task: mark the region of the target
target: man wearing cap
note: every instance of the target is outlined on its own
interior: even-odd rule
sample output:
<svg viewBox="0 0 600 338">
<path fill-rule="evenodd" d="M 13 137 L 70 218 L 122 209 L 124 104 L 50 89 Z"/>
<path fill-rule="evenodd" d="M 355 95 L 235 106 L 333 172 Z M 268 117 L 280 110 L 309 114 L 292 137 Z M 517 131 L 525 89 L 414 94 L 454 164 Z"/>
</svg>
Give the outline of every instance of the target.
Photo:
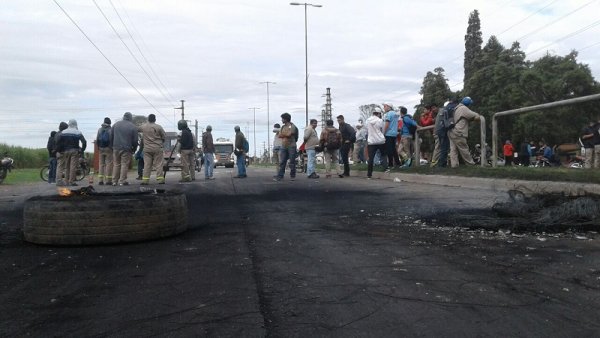
<svg viewBox="0 0 600 338">
<path fill-rule="evenodd" d="M 454 113 L 454 127 L 448 131 L 448 136 L 450 143 L 450 151 L 451 167 L 455 168 L 459 166 L 459 161 L 458 156 L 459 154 L 467 165 L 475 165 L 469 150 L 467 142 L 469 125 L 470 121 L 480 121 L 480 115 L 472 111 L 468 108 L 473 102 L 470 97 L 465 97 L 457 107 Z"/>
<path fill-rule="evenodd" d="M 206 130 L 202 136 L 202 146 L 204 155 L 205 165 L 205 180 L 211 180 L 215 178 L 213 178 L 214 158 L 215 148 L 213 140 L 212 131 L 212 126 L 207 124 Z"/>
<path fill-rule="evenodd" d="M 97 133 L 96 144 L 99 150 L 99 173 L 98 177 L 99 181 L 98 185 L 104 185 L 106 180 L 106 185 L 112 185 L 112 180 L 113 152 L 110 143 L 111 121 L 109 117 L 105 117 L 103 122 Z"/>
<path fill-rule="evenodd" d="M 127 175 L 132 156 L 138 145 L 138 132 L 136 127 L 132 121 L 132 115 L 130 112 L 126 112 L 123 116 L 122 120 L 117 122 L 112 126 L 111 135 L 111 141 L 113 152 L 113 186 L 120 185 L 128 185 Z"/>
<path fill-rule="evenodd" d="M 236 152 L 235 150 L 236 159 L 236 163 L 238 171 L 238 175 L 233 178 L 247 178 L 246 170 L 245 157 L 246 156 L 244 147 L 244 143 L 247 142 L 245 136 L 241 131 L 239 126 L 235 126 L 234 129 L 236 135 L 235 138 L 235 143 Z"/>
<path fill-rule="evenodd" d="M 385 114 L 383 118 L 384 122 L 384 127 L 383 131 L 385 136 L 385 151 L 387 155 L 388 161 L 387 169 L 390 169 L 394 167 L 394 165 L 399 166 L 400 162 L 398 154 L 396 147 L 396 141 L 398 134 L 398 121 L 399 117 L 397 113 L 393 108 L 393 105 L 390 103 L 383 103 L 384 114 Z"/>
<path fill-rule="evenodd" d="M 143 134 L 142 136 L 144 163 L 144 167 L 141 185 L 148 185 L 149 183 L 151 174 L 153 170 L 156 172 L 156 180 L 158 184 L 165 184 L 165 178 L 163 166 L 164 156 L 164 143 L 166 138 L 166 134 L 162 126 L 156 123 L 156 117 L 153 113 L 148 116 L 148 121 L 141 126 L 139 131 Z"/>
</svg>

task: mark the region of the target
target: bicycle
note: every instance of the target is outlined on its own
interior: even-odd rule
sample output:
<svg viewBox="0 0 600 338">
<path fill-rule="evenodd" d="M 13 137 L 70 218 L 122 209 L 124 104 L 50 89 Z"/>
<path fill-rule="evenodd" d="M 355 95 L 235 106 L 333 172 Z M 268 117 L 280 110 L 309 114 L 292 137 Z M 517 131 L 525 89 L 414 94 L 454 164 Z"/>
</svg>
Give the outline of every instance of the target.
<svg viewBox="0 0 600 338">
<path fill-rule="evenodd" d="M 86 160 L 82 158 L 80 158 L 77 166 L 76 173 L 76 179 L 77 181 L 81 181 L 90 173 L 90 169 L 88 165 Z M 47 182 L 48 181 L 49 173 L 49 167 L 50 166 L 46 165 L 41 168 L 40 173 L 40 177 L 43 181 Z"/>
</svg>

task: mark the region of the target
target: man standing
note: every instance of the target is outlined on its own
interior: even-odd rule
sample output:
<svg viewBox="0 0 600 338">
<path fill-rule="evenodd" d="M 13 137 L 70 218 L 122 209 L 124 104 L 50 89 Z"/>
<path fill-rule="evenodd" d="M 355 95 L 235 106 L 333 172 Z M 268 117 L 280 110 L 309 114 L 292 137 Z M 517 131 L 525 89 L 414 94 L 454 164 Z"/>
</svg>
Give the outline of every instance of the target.
<svg viewBox="0 0 600 338">
<path fill-rule="evenodd" d="M 78 186 L 75 182 L 76 178 L 77 165 L 78 165 L 80 156 L 83 156 L 87 143 L 85 138 L 82 133 L 78 129 L 76 120 L 72 119 L 68 123 L 68 128 L 57 135 L 57 150 L 64 156 L 65 174 L 65 180 L 64 184 L 68 186 Z"/>
<path fill-rule="evenodd" d="M 274 178 L 275 181 L 279 181 L 283 179 L 288 160 L 290 161 L 290 179 L 294 181 L 296 174 L 296 143 L 298 139 L 298 129 L 291 121 L 291 115 L 288 113 L 281 114 L 282 124 L 279 134 L 282 143 L 279 155 L 279 160 L 280 160 L 278 173 Z"/>
<path fill-rule="evenodd" d="M 411 117 L 407 115 L 407 107 L 400 107 L 400 113 L 402 122 L 402 126 L 400 148 L 399 154 L 404 164 L 401 166 L 404 168 L 410 167 L 412 163 L 412 155 L 414 146 L 413 143 L 413 136 L 412 129 L 417 128 L 417 124 Z"/>
<path fill-rule="evenodd" d="M 113 155 L 112 147 L 110 143 L 111 123 L 111 118 L 105 117 L 103 122 L 97 133 L 96 141 L 99 151 L 99 173 L 98 177 L 99 181 L 98 185 L 104 185 L 106 180 L 106 185 L 112 185 Z"/>
<path fill-rule="evenodd" d="M 48 184 L 56 184 L 57 159 L 56 156 L 57 151 L 56 150 L 56 140 L 55 142 L 57 131 L 52 131 L 48 139 L 47 144 L 47 148 L 49 156 L 48 167 L 49 167 L 48 176 Z"/>
<path fill-rule="evenodd" d="M 397 112 L 393 109 L 393 105 L 389 103 L 384 103 L 383 105 L 385 114 L 383 119 L 385 124 L 383 129 L 385 137 L 385 153 L 387 154 L 388 162 L 387 169 L 390 169 L 394 167 L 394 165 L 398 166 L 400 165 L 400 161 L 397 149 L 396 148 L 396 141 L 398 134 L 398 120 L 399 118 Z"/>
<path fill-rule="evenodd" d="M 181 132 L 180 139 L 180 149 L 179 149 L 182 168 L 180 182 L 190 182 L 195 179 L 195 166 L 194 137 L 185 120 L 179 120 L 178 123 L 178 128 Z"/>
<path fill-rule="evenodd" d="M 148 185 L 150 180 L 151 174 L 153 170 L 156 172 L 156 180 L 158 184 L 164 184 L 165 180 L 163 168 L 164 154 L 164 143 L 166 138 L 166 134 L 162 126 L 156 123 L 156 117 L 153 113 L 148 116 L 148 121 L 141 126 L 139 130 L 142 134 L 142 141 L 144 161 L 144 167 L 141 185 Z"/>
<path fill-rule="evenodd" d="M 205 159 L 205 179 L 209 180 L 213 179 L 214 159 L 215 148 L 212 135 L 212 126 L 207 124 L 206 130 L 202 136 L 202 146 Z"/>
<path fill-rule="evenodd" d="M 307 177 L 313 179 L 319 178 L 315 171 L 316 167 L 316 152 L 315 148 L 319 143 L 319 136 L 317 135 L 316 128 L 318 124 L 317 119 L 311 119 L 309 126 L 305 127 L 304 136 L 305 147 L 308 159 L 307 164 Z"/>
<path fill-rule="evenodd" d="M 366 143 L 366 138 L 367 132 L 366 128 L 363 128 L 363 124 L 361 123 L 356 125 L 356 141 L 354 147 L 353 159 L 359 163 L 365 163 L 365 155 L 364 155 Z"/>
<path fill-rule="evenodd" d="M 425 109 L 430 111 L 434 122 L 434 127 L 432 132 L 434 141 L 434 147 L 433 152 L 431 158 L 430 167 L 434 167 L 438 165 L 440 157 L 441 147 L 440 137 L 438 135 L 438 130 L 441 126 L 441 119 L 437 117 L 439 114 L 439 110 L 436 103 L 428 105 L 426 104 Z"/>
<path fill-rule="evenodd" d="M 120 185 L 128 185 L 127 175 L 132 156 L 138 145 L 138 132 L 136 127 L 132 121 L 132 115 L 130 112 L 126 112 L 123 116 L 122 120 L 115 123 L 112 128 L 111 133 L 111 142 L 113 149 L 113 186 Z"/>
<path fill-rule="evenodd" d="M 279 151 L 281 150 L 282 140 L 283 139 L 279 138 L 279 133 L 281 128 L 280 124 L 276 123 L 273 128 L 274 137 L 273 142 L 273 161 L 277 166 L 277 173 L 279 169 Z"/>
<path fill-rule="evenodd" d="M 349 153 L 352 146 L 356 140 L 356 132 L 353 127 L 346 123 L 345 123 L 343 115 L 337 116 L 337 121 L 339 125 L 339 130 L 342 136 L 342 144 L 340 148 L 340 154 L 341 158 L 344 168 L 343 175 L 348 177 L 350 173 L 349 158 Z"/>
<path fill-rule="evenodd" d="M 455 110 L 459 102 L 459 98 L 453 98 L 443 107 L 442 112 L 438 113 L 436 120 L 436 128 L 437 134 L 440 144 L 440 155 L 437 166 L 443 168 L 447 167 L 449 151 L 450 151 L 450 142 L 448 136 L 449 130 L 445 124 L 451 121 L 453 122 L 453 115 Z M 452 115 L 451 119 L 449 115 Z"/>
<path fill-rule="evenodd" d="M 56 169 L 57 185 L 65 185 L 64 179 L 65 175 L 65 158 L 58 149 L 58 138 L 61 133 L 68 128 L 68 124 L 65 122 L 60 122 L 59 126 L 59 130 L 54 137 L 55 137 L 55 144 L 57 163 Z"/>
<path fill-rule="evenodd" d="M 503 153 L 505 160 L 505 166 L 512 166 L 514 158 L 514 150 L 515 150 L 510 140 L 506 140 L 504 145 L 503 148 Z M 485 151 L 485 148 L 484 150 L 481 151 Z"/>
<path fill-rule="evenodd" d="M 372 175 L 375 156 L 378 150 L 381 155 L 385 154 L 385 135 L 383 134 L 383 130 L 384 124 L 381 118 L 381 109 L 377 106 L 373 111 L 373 115 L 366 120 L 367 138 L 368 167 L 367 178 L 371 179 Z"/>
<path fill-rule="evenodd" d="M 592 169 L 594 162 L 594 135 L 598 133 L 598 128 L 594 121 L 590 120 L 589 125 L 582 129 L 582 133 L 581 140 L 582 140 L 585 153 L 584 156 L 584 169 Z"/>
<path fill-rule="evenodd" d="M 334 127 L 332 120 L 326 120 L 326 128 L 322 130 L 320 137 L 320 143 L 324 151 L 323 151 L 325 163 L 325 168 L 326 178 L 331 178 L 331 168 L 332 162 L 335 167 L 337 176 L 341 178 L 345 177 L 340 172 L 338 154 L 339 150 L 342 146 L 343 139 L 341 133 L 338 129 Z"/>
<path fill-rule="evenodd" d="M 454 123 L 454 128 L 447 132 L 450 142 L 450 149 L 451 167 L 455 168 L 459 166 L 459 161 L 458 156 L 459 154 L 467 165 L 475 165 L 469 150 L 467 142 L 469 125 L 469 121 L 480 121 L 480 115 L 470 110 L 468 107 L 474 101 L 469 97 L 465 97 L 458 105 L 455 110 L 453 119 Z"/>
<path fill-rule="evenodd" d="M 245 162 L 245 158 L 247 149 L 246 145 L 248 141 L 246 139 L 244 135 L 241 131 L 239 126 L 234 126 L 234 130 L 236 134 L 235 139 L 235 144 L 236 152 L 235 150 L 236 158 L 236 163 L 238 170 L 238 175 L 234 178 L 246 178 L 247 176 Z"/>
</svg>

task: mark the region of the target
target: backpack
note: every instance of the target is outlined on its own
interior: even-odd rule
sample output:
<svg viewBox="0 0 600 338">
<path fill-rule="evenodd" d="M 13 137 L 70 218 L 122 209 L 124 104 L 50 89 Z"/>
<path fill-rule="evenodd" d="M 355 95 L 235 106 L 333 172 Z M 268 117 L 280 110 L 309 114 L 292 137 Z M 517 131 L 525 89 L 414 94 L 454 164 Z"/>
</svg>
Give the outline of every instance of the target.
<svg viewBox="0 0 600 338">
<path fill-rule="evenodd" d="M 417 128 L 417 126 L 409 124 L 406 124 L 407 127 L 409 131 L 409 134 L 413 136 L 414 138 Z M 405 115 L 402 119 L 402 120 L 404 124 L 404 118 L 408 117 Z"/>
<path fill-rule="evenodd" d="M 442 112 L 440 116 L 441 120 L 441 127 L 446 131 L 452 130 L 455 126 L 454 117 L 454 115 L 457 105 L 453 104 L 449 104 Z"/>
<path fill-rule="evenodd" d="M 340 142 L 338 138 L 337 130 L 333 129 L 328 131 L 327 130 L 327 134 L 325 146 L 328 150 L 332 150 L 339 149 L 341 146 Z"/>
<path fill-rule="evenodd" d="M 98 145 L 100 148 L 104 148 L 109 146 L 110 144 L 110 138 L 109 129 L 107 128 L 103 128 L 101 131 L 100 136 L 98 140 Z"/>
<path fill-rule="evenodd" d="M 243 149 L 244 153 L 248 153 L 249 151 L 249 143 L 246 138 L 244 138 L 243 143 Z"/>
</svg>

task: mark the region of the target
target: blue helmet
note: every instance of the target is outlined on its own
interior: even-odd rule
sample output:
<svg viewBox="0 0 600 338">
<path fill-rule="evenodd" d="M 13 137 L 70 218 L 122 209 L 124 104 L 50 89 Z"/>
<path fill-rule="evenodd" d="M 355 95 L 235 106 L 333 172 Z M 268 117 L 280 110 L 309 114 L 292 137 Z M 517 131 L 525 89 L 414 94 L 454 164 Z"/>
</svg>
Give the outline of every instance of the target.
<svg viewBox="0 0 600 338">
<path fill-rule="evenodd" d="M 461 102 L 463 105 L 468 106 L 472 104 L 473 102 L 473 101 L 470 97 L 466 96 L 468 97 L 464 97 Z"/>
</svg>

